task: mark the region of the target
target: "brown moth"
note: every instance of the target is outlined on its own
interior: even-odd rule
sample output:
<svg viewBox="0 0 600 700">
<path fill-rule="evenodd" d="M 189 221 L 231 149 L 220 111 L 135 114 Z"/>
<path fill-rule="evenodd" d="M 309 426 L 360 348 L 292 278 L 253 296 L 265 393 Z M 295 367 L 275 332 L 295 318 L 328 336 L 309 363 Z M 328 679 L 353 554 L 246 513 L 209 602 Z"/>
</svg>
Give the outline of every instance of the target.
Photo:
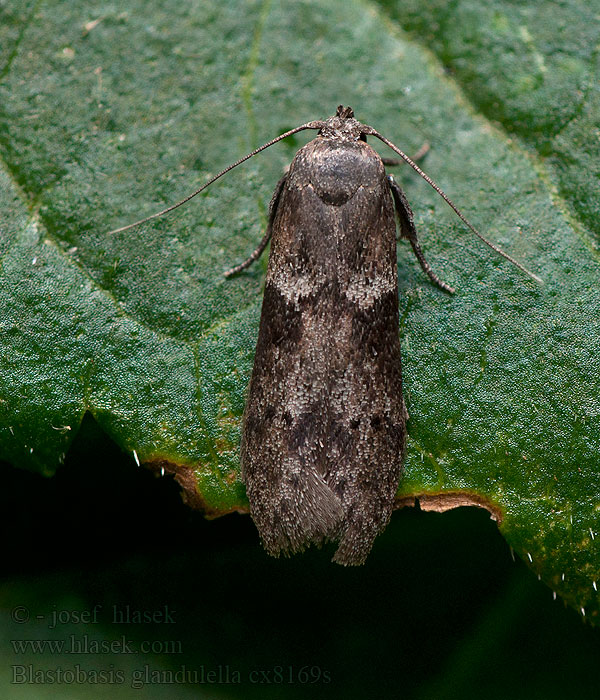
<svg viewBox="0 0 600 700">
<path fill-rule="evenodd" d="M 472 231 L 497 252 L 534 278 L 538 278 L 478 233 L 442 191 L 410 158 L 374 129 L 355 120 L 351 108 L 340 106 L 332 118 L 307 123 L 279 136 L 222 171 L 196 192 L 174 205 L 131 226 L 168 212 L 190 199 L 229 170 L 283 138 L 304 129 L 318 129 L 318 136 L 298 151 L 287 172 L 278 183 L 270 203 L 267 230 L 259 246 L 245 262 L 225 273 L 229 277 L 251 265 L 272 239 L 255 359 L 242 426 L 241 467 L 253 518 L 265 548 L 272 555 L 291 554 L 328 541 L 338 542 L 333 561 L 345 565 L 363 564 L 376 536 L 386 527 L 391 515 L 403 465 L 407 414 L 403 399 L 399 333 L 395 213 L 399 221 L 401 238 L 407 238 L 424 272 L 441 290 L 454 291 L 432 272 L 419 247 L 412 212 L 403 192 L 386 172 L 383 160 L 366 142 L 368 134 L 379 138 L 411 165 L 445 200 Z"/>
<path fill-rule="evenodd" d="M 402 233 L 411 241 L 421 263 L 434 281 L 444 287 L 430 271 L 419 250 L 411 211 L 399 187 L 388 179 L 380 156 L 365 142 L 363 125 L 355 120 L 350 109 L 342 109 L 322 126 L 318 137 L 297 152 L 286 175 L 280 181 L 271 200 L 268 227 L 271 245 L 256 355 L 242 427 L 241 466 L 253 517 L 269 554 L 292 553 L 331 539 L 339 542 L 333 561 L 343 564 L 363 564 L 376 535 L 386 527 L 391 514 L 401 473 L 406 439 L 406 414 L 402 393 L 394 203 L 400 220 Z"/>
</svg>

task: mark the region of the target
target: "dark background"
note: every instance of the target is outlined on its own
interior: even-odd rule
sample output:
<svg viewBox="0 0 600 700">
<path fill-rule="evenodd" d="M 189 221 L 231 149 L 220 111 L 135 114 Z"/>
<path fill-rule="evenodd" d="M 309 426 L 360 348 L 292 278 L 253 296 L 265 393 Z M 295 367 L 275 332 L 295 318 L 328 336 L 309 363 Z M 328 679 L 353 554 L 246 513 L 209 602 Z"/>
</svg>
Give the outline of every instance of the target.
<svg viewBox="0 0 600 700">
<path fill-rule="evenodd" d="M 600 639 L 597 633 L 538 580 L 520 559 L 512 559 L 510 549 L 485 511 L 466 507 L 439 516 L 408 508 L 396 512 L 386 532 L 379 537 L 365 567 L 345 569 L 330 563 L 333 548 L 275 561 L 263 552 L 250 517 L 233 514 L 210 522 L 184 505 L 172 478 L 157 478 L 111 444 L 88 416 L 59 473 L 51 480 L 3 465 L 2 525 L 4 553 L 0 586 L 3 619 L 3 697 L 105 697 L 332 698 L 396 697 L 401 698 L 598 698 Z M 91 668 L 123 668 L 128 679 L 132 668 L 205 671 L 205 683 L 192 688 L 154 683 L 136 691 L 124 685 L 11 685 L 11 665 L 30 663 L 39 668 L 72 668 L 76 662 Z M 40 653 L 25 657 L 15 652 L 10 639 L 68 639 L 71 634 L 112 640 L 124 634 L 134 643 L 175 640 L 181 653 L 107 654 L 78 656 Z M 148 611 L 168 609 L 175 623 L 113 625 L 109 612 L 113 605 Z M 53 611 L 89 610 L 101 604 L 100 624 L 66 624 L 47 630 Z M 44 622 L 13 623 L 9 611 L 20 605 L 44 617 Z M 209 683 L 208 671 L 218 674 Z"/>
</svg>

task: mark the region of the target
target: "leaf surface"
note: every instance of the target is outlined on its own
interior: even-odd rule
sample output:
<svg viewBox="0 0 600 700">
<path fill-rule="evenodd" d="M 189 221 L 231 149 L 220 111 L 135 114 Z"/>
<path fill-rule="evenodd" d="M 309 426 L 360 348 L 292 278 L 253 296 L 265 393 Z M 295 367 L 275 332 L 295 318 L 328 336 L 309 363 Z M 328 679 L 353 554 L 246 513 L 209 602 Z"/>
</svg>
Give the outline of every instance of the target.
<svg viewBox="0 0 600 700">
<path fill-rule="evenodd" d="M 256 342 L 265 259 L 231 281 L 222 272 L 248 256 L 262 235 L 269 196 L 281 172 L 307 137 L 292 138 L 245 164 L 177 213 L 119 235 L 106 232 L 179 200 L 235 159 L 294 125 L 329 116 L 341 102 L 410 154 L 429 141 L 425 169 L 481 230 L 545 280 L 538 286 L 480 244 L 427 185 L 404 168 L 397 175 L 414 209 L 423 247 L 434 270 L 458 292 L 451 298 L 429 285 L 405 243 L 399 246 L 399 280 L 405 393 L 409 412 L 410 443 L 399 498 L 457 495 L 487 504 L 499 517 L 505 538 L 545 581 L 593 620 L 598 614 L 600 476 L 598 466 L 599 431 L 598 158 L 597 15 L 586 4 L 567 2 L 555 16 L 550 2 L 523 9 L 506 2 L 478 3 L 243 2 L 128 2 L 120 4 L 8 2 L 0 10 L 0 193 L 3 214 L 0 237 L 0 457 L 49 475 L 60 464 L 87 410 L 122 448 L 156 467 L 175 471 L 189 498 L 214 515 L 248 507 L 238 473 L 240 422 Z"/>
</svg>

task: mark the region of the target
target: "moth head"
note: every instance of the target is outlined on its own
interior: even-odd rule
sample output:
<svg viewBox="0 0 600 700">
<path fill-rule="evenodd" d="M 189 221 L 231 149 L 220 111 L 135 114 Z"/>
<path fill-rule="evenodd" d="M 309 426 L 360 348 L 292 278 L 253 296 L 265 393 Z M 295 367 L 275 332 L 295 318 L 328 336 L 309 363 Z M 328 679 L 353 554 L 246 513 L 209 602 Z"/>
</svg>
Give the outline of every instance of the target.
<svg viewBox="0 0 600 700">
<path fill-rule="evenodd" d="M 365 126 L 356 120 L 352 108 L 339 105 L 336 114 L 325 121 L 319 131 L 319 135 L 325 138 L 346 141 L 355 141 L 359 140 L 366 141 Z"/>
</svg>

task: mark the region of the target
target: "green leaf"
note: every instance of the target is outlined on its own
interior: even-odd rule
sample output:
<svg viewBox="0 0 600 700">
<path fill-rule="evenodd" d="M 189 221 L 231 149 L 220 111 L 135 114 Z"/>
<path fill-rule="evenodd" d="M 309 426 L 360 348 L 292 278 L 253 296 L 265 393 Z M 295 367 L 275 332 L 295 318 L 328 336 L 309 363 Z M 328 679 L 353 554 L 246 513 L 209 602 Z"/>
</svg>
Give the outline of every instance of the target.
<svg viewBox="0 0 600 700">
<path fill-rule="evenodd" d="M 109 235 L 107 231 L 156 211 L 189 193 L 227 164 L 285 130 L 310 119 L 328 117 L 341 102 L 409 153 L 430 142 L 425 168 L 480 230 L 545 279 L 540 287 L 482 246 L 426 184 L 404 169 L 397 173 L 413 207 L 426 254 L 434 270 L 458 292 L 451 298 L 429 285 L 406 245 L 399 245 L 399 277 L 404 378 L 411 438 L 399 497 L 437 504 L 482 503 L 495 514 L 509 543 L 553 589 L 595 621 L 598 616 L 599 547 L 598 400 L 598 173 L 597 11 L 577 3 L 536 3 L 536 10 L 507 3 L 386 3 L 383 9 L 365 2 L 144 2 L 71 4 L 9 1 L 0 8 L 0 194 L 3 213 L 0 238 L 0 458 L 50 475 L 59 465 L 87 411 L 120 446 L 154 468 L 175 472 L 189 500 L 214 515 L 248 507 L 238 473 L 239 425 L 256 342 L 265 260 L 234 280 L 224 280 L 223 271 L 248 256 L 262 235 L 269 196 L 283 168 L 306 138 L 290 139 L 239 168 L 177 213 L 130 231 Z"/>
</svg>

